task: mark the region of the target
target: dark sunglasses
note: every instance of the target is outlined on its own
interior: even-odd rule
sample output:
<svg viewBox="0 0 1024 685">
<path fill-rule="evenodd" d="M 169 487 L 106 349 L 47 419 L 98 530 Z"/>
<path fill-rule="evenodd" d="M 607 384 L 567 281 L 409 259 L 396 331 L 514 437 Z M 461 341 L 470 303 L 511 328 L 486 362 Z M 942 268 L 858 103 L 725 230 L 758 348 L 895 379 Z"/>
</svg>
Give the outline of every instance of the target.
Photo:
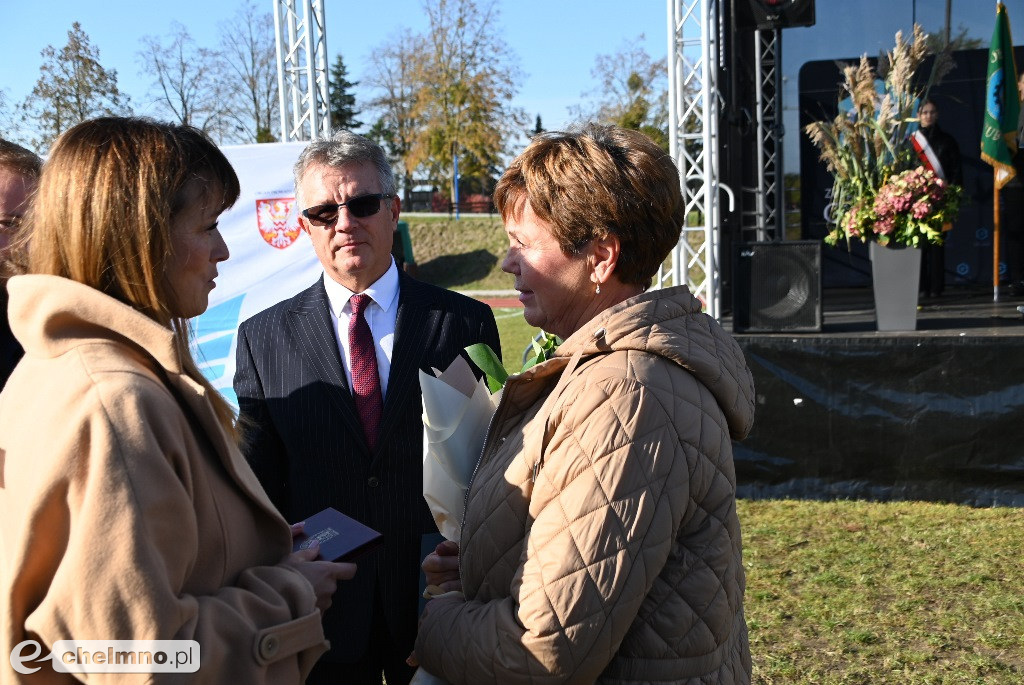
<svg viewBox="0 0 1024 685">
<path fill-rule="evenodd" d="M 337 220 L 339 211 L 343 207 L 347 207 L 352 216 L 358 218 L 365 218 L 376 214 L 380 210 L 381 200 L 390 199 L 394 195 L 378 193 L 360 196 L 339 204 L 323 204 L 302 210 L 301 214 L 315 226 L 325 226 L 333 223 Z"/>
</svg>

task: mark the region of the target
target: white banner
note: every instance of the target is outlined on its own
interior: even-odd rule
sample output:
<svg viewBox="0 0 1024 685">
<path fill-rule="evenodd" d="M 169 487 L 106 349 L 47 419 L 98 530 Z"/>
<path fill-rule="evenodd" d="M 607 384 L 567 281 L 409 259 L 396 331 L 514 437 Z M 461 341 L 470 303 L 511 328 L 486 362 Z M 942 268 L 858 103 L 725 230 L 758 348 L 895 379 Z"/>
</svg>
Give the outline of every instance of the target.
<svg viewBox="0 0 1024 685">
<path fill-rule="evenodd" d="M 238 406 L 232 383 L 235 366 L 235 343 L 237 328 L 242 321 L 313 284 L 323 272 L 309 239 L 299 228 L 294 200 L 292 168 L 305 143 L 278 143 L 223 147 L 223 151 L 231 162 L 241 181 L 241 194 L 234 206 L 220 217 L 219 227 L 230 251 L 230 258 L 219 266 L 218 286 L 211 292 L 208 310 L 193 321 L 196 347 L 194 353 L 202 371 L 233 405 Z"/>
</svg>

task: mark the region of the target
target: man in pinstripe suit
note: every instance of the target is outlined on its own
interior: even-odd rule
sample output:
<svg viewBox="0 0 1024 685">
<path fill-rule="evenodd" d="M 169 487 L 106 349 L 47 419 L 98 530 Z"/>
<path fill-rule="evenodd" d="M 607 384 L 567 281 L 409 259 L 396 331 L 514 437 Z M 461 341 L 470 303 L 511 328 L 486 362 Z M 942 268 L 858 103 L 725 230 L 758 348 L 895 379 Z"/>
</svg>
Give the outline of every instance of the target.
<svg viewBox="0 0 1024 685">
<path fill-rule="evenodd" d="M 235 383 L 242 419 L 247 425 L 247 457 L 267 492 L 287 519 L 298 522 L 330 505 L 384 533 L 385 546 L 359 558 L 356 578 L 340 587 L 323 621 L 332 648 L 312 672 L 308 683 L 382 683 L 382 671 L 389 685 L 409 682 L 413 671 L 404 663 L 413 648 L 417 619 L 421 541 L 437 530 L 422 497 L 422 427 L 418 369 L 445 368 L 468 345 L 482 341 L 499 351 L 497 328 L 489 307 L 474 300 L 418 281 L 397 270 L 390 253 L 400 210 L 392 169 L 382 149 L 364 137 L 342 131 L 329 140 L 310 143 L 295 165 L 296 206 L 303 208 L 300 225 L 309 236 L 326 274 L 315 285 L 243 322 L 239 329 Z M 362 369 L 364 356 L 349 339 L 349 320 L 363 315 L 353 311 L 349 298 L 362 292 L 372 298 L 364 313 L 372 335 L 383 405 L 377 430 L 367 434 L 354 399 L 352 362 Z"/>
</svg>

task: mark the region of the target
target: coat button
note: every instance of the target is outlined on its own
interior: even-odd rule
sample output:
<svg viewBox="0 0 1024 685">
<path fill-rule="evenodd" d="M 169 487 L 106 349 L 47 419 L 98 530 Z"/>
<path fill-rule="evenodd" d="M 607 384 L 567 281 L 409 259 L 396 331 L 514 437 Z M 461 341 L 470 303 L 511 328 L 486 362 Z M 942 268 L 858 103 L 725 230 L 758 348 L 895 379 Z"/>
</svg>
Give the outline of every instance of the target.
<svg viewBox="0 0 1024 685">
<path fill-rule="evenodd" d="M 380 481 L 378 477 L 372 475 L 367 482 L 369 487 L 374 488 L 378 487 L 380 485 Z"/>
<path fill-rule="evenodd" d="M 259 652 L 262 658 L 269 660 L 273 660 L 278 653 L 280 644 L 276 636 L 272 635 L 267 635 L 262 638 L 259 645 Z"/>
</svg>

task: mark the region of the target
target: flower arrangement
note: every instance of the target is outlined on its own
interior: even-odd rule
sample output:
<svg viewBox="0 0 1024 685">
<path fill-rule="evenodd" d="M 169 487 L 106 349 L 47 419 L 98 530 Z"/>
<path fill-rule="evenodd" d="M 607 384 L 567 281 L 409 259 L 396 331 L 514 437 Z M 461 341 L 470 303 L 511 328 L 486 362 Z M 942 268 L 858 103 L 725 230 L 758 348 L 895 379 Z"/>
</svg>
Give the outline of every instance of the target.
<svg viewBox="0 0 1024 685">
<path fill-rule="evenodd" d="M 959 207 L 959 187 L 945 182 L 932 171 L 920 166 L 892 175 L 878 191 L 872 204 L 872 211 L 876 218 L 872 225 L 878 241 L 881 245 L 886 245 L 891 241 L 904 245 L 917 246 L 924 240 L 937 244 L 942 243 L 942 232 L 950 227 Z"/>
<path fill-rule="evenodd" d="M 832 229 L 825 239 L 830 246 L 855 238 L 865 241 L 877 240 L 882 246 L 891 243 L 916 246 L 924 241 L 939 244 L 943 241 L 942 227 L 951 221 L 959 207 L 960 187 L 945 182 L 932 172 L 917 168 L 917 161 L 906 141 L 910 124 L 916 122 L 914 110 L 927 92 L 953 65 L 946 50 L 937 55 L 928 83 L 922 91 L 914 87 L 915 75 L 929 52 L 926 37 L 920 26 L 915 24 L 912 42 L 904 42 L 902 32 L 896 32 L 894 49 L 878 59 L 877 74 L 864 54 L 858 65 L 845 65 L 839 103 L 850 98 L 850 112 L 841 111 L 832 121 L 814 121 L 804 128 L 833 177 L 831 204 Z M 876 88 L 876 78 L 884 83 L 881 94 Z"/>
</svg>

